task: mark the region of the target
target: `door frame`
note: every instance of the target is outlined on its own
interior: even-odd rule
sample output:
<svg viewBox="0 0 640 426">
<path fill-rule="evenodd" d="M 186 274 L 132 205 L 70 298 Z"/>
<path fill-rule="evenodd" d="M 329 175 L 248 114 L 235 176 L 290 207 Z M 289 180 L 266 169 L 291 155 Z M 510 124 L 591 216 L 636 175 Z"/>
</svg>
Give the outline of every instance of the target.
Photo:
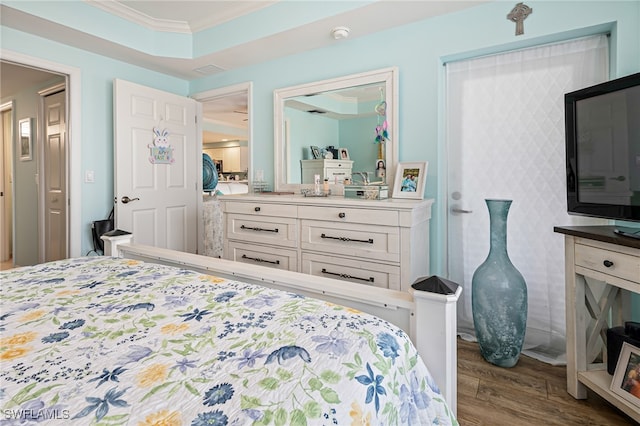
<svg viewBox="0 0 640 426">
<path fill-rule="evenodd" d="M 68 206 L 67 221 L 68 227 L 67 231 L 68 251 L 67 256 L 72 257 L 78 257 L 82 255 L 82 235 L 85 228 L 82 224 L 81 203 L 81 147 L 80 143 L 81 131 L 81 69 L 5 49 L 0 49 L 0 58 L 21 65 L 29 66 L 64 75 L 66 83 L 67 127 L 67 156 L 66 160 L 68 172 L 67 188 Z M 44 237 L 43 233 L 39 233 L 39 246 L 42 247 Z M 73 223 L 81 226 L 69 226 Z M 14 240 L 14 254 L 15 252 L 15 238 Z"/>
<path fill-rule="evenodd" d="M 0 207 L 3 211 L 2 220 L 0 223 L 0 234 L 6 235 L 11 232 L 10 246 L 7 241 L 2 241 L 3 246 L 0 252 L 8 251 L 11 255 L 12 261 L 12 265 L 16 265 L 13 256 L 15 237 L 15 228 L 13 225 L 14 205 L 13 201 L 14 187 L 14 170 L 15 166 L 14 161 L 14 147 L 15 121 L 15 100 L 11 100 L 0 105 L 0 115 L 6 111 L 10 111 L 10 127 L 9 131 L 10 135 L 9 140 L 4 138 L 4 134 L 1 136 L 2 140 L 2 145 L 0 148 L 3 152 L 1 159 L 6 163 L 6 159 L 4 156 L 7 150 L 6 147 L 8 144 L 8 150 L 12 156 L 10 157 L 11 169 L 10 174 L 12 178 L 9 184 L 5 181 L 4 185 L 5 193 L 0 203 Z M 6 186 L 11 186 L 11 202 L 10 206 L 11 212 L 11 223 L 7 225 L 7 219 L 4 213 L 6 209 L 7 195 Z M 7 172 L 3 167 L 4 178 L 6 178 Z M 3 126 L 0 127 L 4 133 Z"/>
</svg>

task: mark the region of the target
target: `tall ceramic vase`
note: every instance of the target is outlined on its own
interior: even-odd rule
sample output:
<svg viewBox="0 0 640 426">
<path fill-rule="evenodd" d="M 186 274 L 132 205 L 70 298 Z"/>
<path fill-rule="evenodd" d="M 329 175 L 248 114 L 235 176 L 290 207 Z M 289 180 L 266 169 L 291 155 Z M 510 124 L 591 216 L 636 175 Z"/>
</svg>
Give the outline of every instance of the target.
<svg viewBox="0 0 640 426">
<path fill-rule="evenodd" d="M 507 249 L 507 216 L 512 200 L 504 200 L 486 199 L 490 217 L 490 250 L 486 259 L 475 271 L 472 280 L 472 308 L 475 330 L 482 356 L 490 363 L 503 367 L 512 367 L 516 365 L 523 345 L 525 335 L 528 303 L 526 282 L 521 274 L 510 261 Z"/>
</svg>

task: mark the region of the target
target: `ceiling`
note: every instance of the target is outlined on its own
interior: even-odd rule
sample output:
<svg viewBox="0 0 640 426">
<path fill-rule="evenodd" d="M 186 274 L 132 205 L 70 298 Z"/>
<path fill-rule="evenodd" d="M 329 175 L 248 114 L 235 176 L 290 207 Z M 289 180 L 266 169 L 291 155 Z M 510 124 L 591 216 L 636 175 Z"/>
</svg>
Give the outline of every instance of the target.
<svg viewBox="0 0 640 426">
<path fill-rule="evenodd" d="M 332 36 L 331 29 L 343 25 L 350 29 L 349 40 L 434 16 L 451 13 L 483 3 L 489 0 L 289 0 L 135 0 L 49 0 L 45 2 L 0 1 L 0 21 L 2 25 L 85 50 L 188 80 L 198 79 L 206 75 L 248 66 L 301 52 L 345 42 Z M 105 12 L 147 31 L 143 35 L 151 37 L 159 44 L 143 45 L 122 36 L 122 31 L 117 28 L 104 28 L 98 21 L 93 26 L 90 20 Z M 183 40 L 190 35 L 193 40 L 184 51 L 173 52 L 164 47 Z M 29 4 L 43 4 L 56 9 L 58 18 L 54 18 Z M 89 20 L 65 20 L 65 15 L 83 13 Z M 259 22 L 262 17 L 271 17 L 271 21 L 251 26 L 253 16 Z M 220 30 L 211 37 L 207 31 Z"/>
<path fill-rule="evenodd" d="M 359 1 L 341 0 L 337 3 L 332 0 L 317 1 L 307 0 L 303 7 L 301 0 L 162 0 L 158 1 L 146 0 L 48 0 L 46 4 L 53 4 L 69 13 L 78 3 L 98 9 L 160 34 L 189 34 L 193 36 L 200 31 L 226 27 L 258 13 L 268 13 L 270 8 L 280 7 L 279 11 L 296 10 L 335 10 L 315 19 L 309 18 L 304 22 L 280 22 L 280 28 L 270 22 L 260 37 L 244 37 L 236 33 L 237 40 L 225 40 L 227 47 L 213 48 L 210 52 L 188 58 L 154 54 L 118 43 L 117 28 L 112 34 L 91 32 L 87 26 L 75 28 L 68 22 L 64 24 L 37 15 L 28 8 L 9 2 L 0 2 L 0 21 L 2 25 L 129 63 L 187 80 L 193 80 L 208 75 L 256 64 L 281 57 L 346 41 L 332 37 L 331 30 L 336 26 L 347 26 L 350 30 L 349 35 L 351 39 L 434 16 L 450 13 L 486 2 L 482 0 L 463 1 L 459 0 L 369 0 Z M 34 70 L 10 66 L 5 63 L 0 66 L 0 93 L 4 97 L 47 80 L 52 75 Z M 213 120 L 231 122 L 236 126 L 246 126 L 247 97 L 235 96 L 209 103 L 202 113 Z"/>
</svg>

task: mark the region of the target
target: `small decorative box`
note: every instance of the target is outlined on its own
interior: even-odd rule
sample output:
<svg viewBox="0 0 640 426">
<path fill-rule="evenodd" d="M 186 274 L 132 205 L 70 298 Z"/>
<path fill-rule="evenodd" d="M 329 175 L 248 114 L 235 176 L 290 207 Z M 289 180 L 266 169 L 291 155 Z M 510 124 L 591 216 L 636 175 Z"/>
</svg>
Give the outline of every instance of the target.
<svg viewBox="0 0 640 426">
<path fill-rule="evenodd" d="M 355 198 L 371 200 L 382 200 L 388 198 L 388 185 L 344 185 L 344 198 Z"/>
</svg>

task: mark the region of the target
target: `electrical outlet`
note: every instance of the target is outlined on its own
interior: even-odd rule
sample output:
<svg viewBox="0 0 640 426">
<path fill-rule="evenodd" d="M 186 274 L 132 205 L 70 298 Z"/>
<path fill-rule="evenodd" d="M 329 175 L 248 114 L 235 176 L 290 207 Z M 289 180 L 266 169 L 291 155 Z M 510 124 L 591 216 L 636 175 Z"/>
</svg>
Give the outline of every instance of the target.
<svg viewBox="0 0 640 426">
<path fill-rule="evenodd" d="M 86 170 L 85 173 L 85 183 L 94 183 L 95 181 L 95 175 L 93 170 Z"/>
</svg>

